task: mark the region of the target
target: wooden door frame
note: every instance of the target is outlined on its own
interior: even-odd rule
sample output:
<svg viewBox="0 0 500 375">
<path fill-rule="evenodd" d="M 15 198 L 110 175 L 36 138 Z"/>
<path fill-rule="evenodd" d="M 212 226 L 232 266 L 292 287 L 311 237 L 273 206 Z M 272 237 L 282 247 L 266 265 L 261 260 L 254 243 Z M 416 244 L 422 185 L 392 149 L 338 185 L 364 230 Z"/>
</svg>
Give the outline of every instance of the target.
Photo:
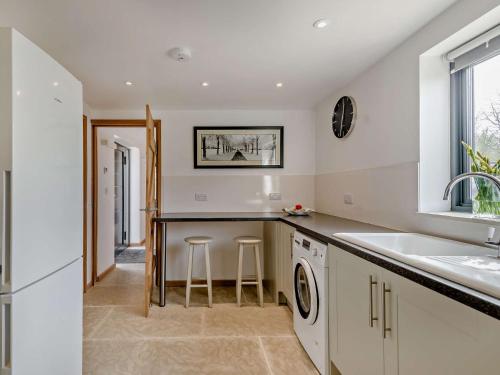
<svg viewBox="0 0 500 375">
<path fill-rule="evenodd" d="M 92 172 L 91 178 L 92 182 L 92 245 L 92 286 L 97 279 L 97 269 L 98 259 L 97 250 L 98 228 L 98 153 L 97 134 L 98 128 L 109 128 L 113 127 L 124 128 L 146 128 L 146 120 L 136 119 L 91 119 L 91 126 L 92 152 L 91 158 Z M 157 163 L 157 169 L 158 177 L 156 181 L 156 186 L 158 206 L 161 210 L 161 193 L 162 195 L 161 185 L 161 120 L 154 120 L 154 125 L 158 142 L 157 149 L 158 160 Z"/>
<path fill-rule="evenodd" d="M 87 238 L 88 234 L 87 227 L 87 221 L 88 217 L 87 212 L 87 204 L 88 200 L 87 195 L 88 194 L 87 183 L 88 182 L 87 175 L 88 159 L 87 161 L 88 154 L 87 150 L 88 146 L 87 139 L 87 135 L 88 125 L 87 116 L 83 114 L 83 159 L 82 161 L 83 169 L 83 229 L 83 291 L 86 292 L 87 290 L 87 247 L 88 243 Z M 90 285 L 94 284 L 93 278 Z"/>
</svg>

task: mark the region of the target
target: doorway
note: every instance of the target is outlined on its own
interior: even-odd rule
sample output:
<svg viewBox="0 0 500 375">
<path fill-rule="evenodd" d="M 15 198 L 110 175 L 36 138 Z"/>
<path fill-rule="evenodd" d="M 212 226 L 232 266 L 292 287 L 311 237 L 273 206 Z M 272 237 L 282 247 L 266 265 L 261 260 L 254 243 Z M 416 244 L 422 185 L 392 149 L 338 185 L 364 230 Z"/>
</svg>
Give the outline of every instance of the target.
<svg viewBox="0 0 500 375">
<path fill-rule="evenodd" d="M 100 282 L 121 263 L 141 263 L 144 268 L 145 256 L 145 223 L 144 212 L 140 210 L 145 207 L 146 188 L 145 183 L 146 167 L 134 169 L 134 160 L 136 165 L 146 159 L 146 120 L 91 120 L 92 148 L 91 158 L 92 162 L 92 243 L 92 278 L 87 278 Z M 157 178 L 155 182 L 156 199 L 161 208 L 161 179 Z M 156 136 L 161 140 L 161 120 L 154 120 L 154 129 Z M 103 246 L 101 242 L 102 237 L 107 237 L 106 249 L 110 249 L 111 253 L 102 254 L 101 250 Z M 155 165 L 156 170 L 161 171 L 161 158 Z M 104 154 L 108 155 L 107 164 L 101 164 Z M 161 142 L 157 142 L 158 155 L 161 155 Z M 141 174 L 140 181 L 137 177 L 139 169 Z M 136 137 L 132 136 L 135 129 Z M 101 137 L 105 132 L 107 137 Z M 106 194 L 108 199 L 102 199 Z M 142 146 L 136 145 L 140 141 Z M 108 181 L 107 187 L 104 181 Z M 135 138 L 136 144 L 132 142 Z"/>
<path fill-rule="evenodd" d="M 115 141 L 114 160 L 114 230 L 115 234 L 114 239 L 115 261 L 119 260 L 122 253 L 129 247 L 130 241 L 129 237 L 130 227 L 130 162 L 129 149 Z"/>
</svg>

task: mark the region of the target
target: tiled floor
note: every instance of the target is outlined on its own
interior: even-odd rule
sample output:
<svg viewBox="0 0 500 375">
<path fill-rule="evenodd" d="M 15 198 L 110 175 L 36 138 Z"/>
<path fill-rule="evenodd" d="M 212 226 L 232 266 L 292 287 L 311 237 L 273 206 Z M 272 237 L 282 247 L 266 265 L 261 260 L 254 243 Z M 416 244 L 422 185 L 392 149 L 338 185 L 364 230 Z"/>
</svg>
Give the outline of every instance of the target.
<svg viewBox="0 0 500 375">
<path fill-rule="evenodd" d="M 274 305 L 269 295 L 265 296 L 265 308 L 257 307 L 255 288 L 246 287 L 243 294 L 243 307 L 237 308 L 234 288 L 220 287 L 214 288 L 214 308 L 207 308 L 206 289 L 193 289 L 190 308 L 184 308 L 184 288 L 167 288 L 167 308 L 152 306 L 150 317 L 146 319 L 142 315 L 144 265 L 140 264 L 120 264 L 113 272 L 84 295 L 84 374 L 96 374 L 111 375 L 118 374 L 151 375 L 172 374 L 318 374 L 293 333 L 292 316 L 287 307 Z"/>
</svg>

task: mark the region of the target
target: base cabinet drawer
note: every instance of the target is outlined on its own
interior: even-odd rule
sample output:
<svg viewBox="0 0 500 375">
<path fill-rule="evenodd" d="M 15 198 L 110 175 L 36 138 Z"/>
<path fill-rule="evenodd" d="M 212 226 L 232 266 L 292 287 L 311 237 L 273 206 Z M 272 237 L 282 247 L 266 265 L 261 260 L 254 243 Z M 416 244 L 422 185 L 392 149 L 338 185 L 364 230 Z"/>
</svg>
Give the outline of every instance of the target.
<svg viewBox="0 0 500 375">
<path fill-rule="evenodd" d="M 438 293 L 366 261 L 330 244 L 329 254 L 330 290 L 329 328 L 330 332 L 330 358 L 343 375 L 381 374 L 428 375 L 439 375 L 500 374 L 500 321 L 488 316 Z"/>
</svg>

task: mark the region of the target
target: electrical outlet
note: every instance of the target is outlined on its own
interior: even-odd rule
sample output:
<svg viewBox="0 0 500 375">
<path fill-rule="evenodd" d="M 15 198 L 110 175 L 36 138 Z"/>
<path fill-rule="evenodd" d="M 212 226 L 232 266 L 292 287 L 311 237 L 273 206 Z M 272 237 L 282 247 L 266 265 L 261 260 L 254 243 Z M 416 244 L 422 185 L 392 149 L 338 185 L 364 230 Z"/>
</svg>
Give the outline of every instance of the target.
<svg viewBox="0 0 500 375">
<path fill-rule="evenodd" d="M 282 199 L 281 194 L 282 193 L 269 193 L 269 200 L 280 200 Z"/>
<path fill-rule="evenodd" d="M 348 205 L 352 205 L 353 203 L 353 195 L 350 193 L 345 193 L 344 196 L 344 204 Z"/>
<path fill-rule="evenodd" d="M 207 201 L 208 199 L 208 195 L 205 193 L 195 193 L 195 201 Z"/>
</svg>

